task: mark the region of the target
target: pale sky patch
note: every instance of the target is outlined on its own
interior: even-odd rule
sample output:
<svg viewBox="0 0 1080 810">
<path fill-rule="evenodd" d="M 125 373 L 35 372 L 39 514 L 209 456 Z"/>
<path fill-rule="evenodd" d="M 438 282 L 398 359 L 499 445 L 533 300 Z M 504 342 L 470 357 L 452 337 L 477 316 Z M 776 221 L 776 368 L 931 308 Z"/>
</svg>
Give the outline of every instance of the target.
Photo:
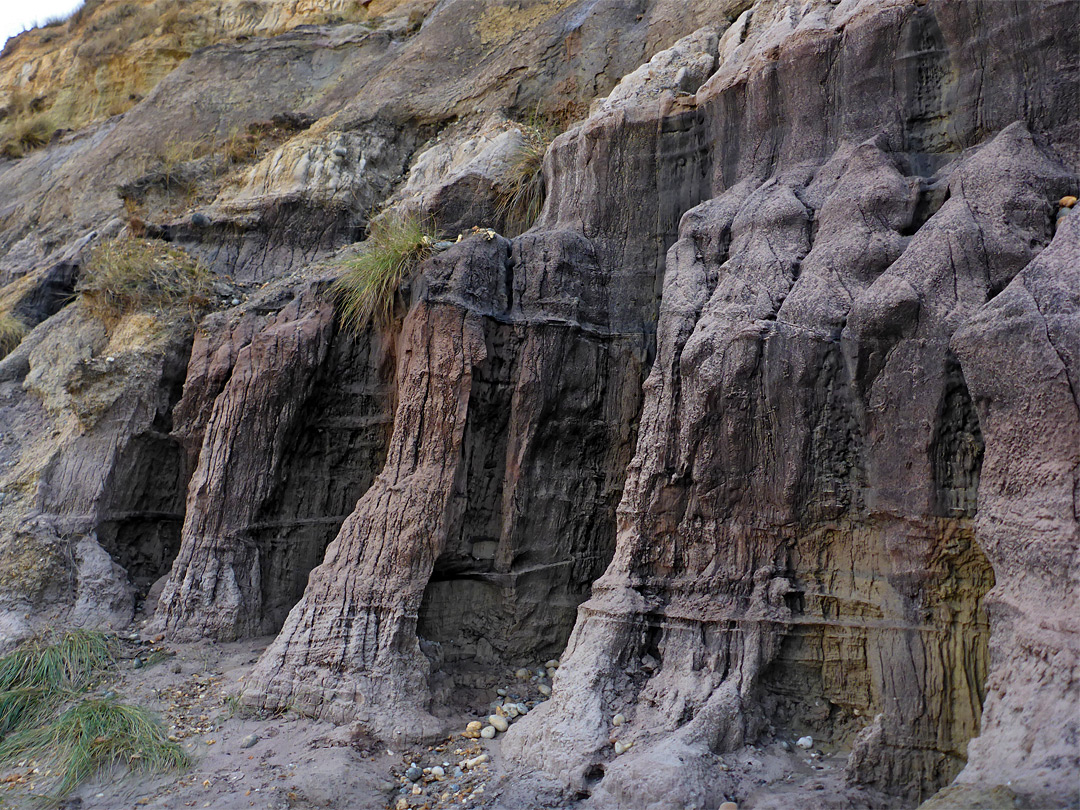
<svg viewBox="0 0 1080 810">
<path fill-rule="evenodd" d="M 52 18 L 69 16 L 76 8 L 82 4 L 82 0 L 0 0 L 0 50 L 9 38 Z"/>
</svg>

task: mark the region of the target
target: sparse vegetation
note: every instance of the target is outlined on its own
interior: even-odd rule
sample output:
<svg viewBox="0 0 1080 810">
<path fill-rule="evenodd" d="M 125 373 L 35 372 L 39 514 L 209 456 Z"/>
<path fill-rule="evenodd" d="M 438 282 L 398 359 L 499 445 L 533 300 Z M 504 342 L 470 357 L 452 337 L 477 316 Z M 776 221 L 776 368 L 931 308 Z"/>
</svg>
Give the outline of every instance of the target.
<svg viewBox="0 0 1080 810">
<path fill-rule="evenodd" d="M 0 314 L 0 357 L 5 356 L 17 347 L 28 332 L 27 326 L 13 314 L 5 312 Z"/>
<path fill-rule="evenodd" d="M 9 117 L 9 121 L 0 132 L 0 156 L 10 158 L 20 158 L 32 151 L 48 144 L 58 127 L 51 113 L 39 112 L 24 114 L 16 111 Z"/>
<path fill-rule="evenodd" d="M 186 308 L 192 318 L 209 305 L 211 298 L 211 276 L 208 270 L 183 251 L 156 240 L 136 238 L 110 240 L 94 248 L 77 288 L 90 312 L 106 322 L 114 321 L 123 315 L 137 310 Z"/>
<path fill-rule="evenodd" d="M 53 802 L 64 797 L 85 780 L 120 763 L 133 770 L 169 771 L 185 767 L 189 760 L 180 747 L 169 740 L 160 722 L 145 709 L 118 702 L 115 698 L 86 697 L 85 693 L 96 685 L 101 675 L 115 664 L 116 640 L 104 634 L 90 631 L 71 631 L 59 637 L 34 642 L 0 659 L 0 767 L 28 759 L 46 766 L 43 786 L 50 791 Z"/>
<path fill-rule="evenodd" d="M 543 174 L 543 158 L 554 134 L 551 128 L 533 124 L 521 126 L 522 140 L 512 156 L 509 173 L 502 186 L 499 197 L 498 211 L 503 231 L 509 236 L 520 234 L 532 226 L 542 211 L 546 195 Z"/>
<path fill-rule="evenodd" d="M 96 674 L 114 662 L 115 644 L 111 638 L 101 633 L 78 630 L 73 630 L 54 640 L 37 640 L 0 659 L 0 692 L 16 689 L 40 689 L 47 692 L 78 691 L 90 685 Z"/>
<path fill-rule="evenodd" d="M 354 331 L 360 331 L 369 324 L 385 325 L 392 320 L 395 295 L 402 280 L 411 274 L 416 265 L 431 254 L 437 234 L 432 224 L 415 216 L 388 216 L 373 229 L 359 254 L 347 264 L 345 271 L 334 285 L 334 292 L 338 300 L 340 316 L 343 324 Z"/>
</svg>

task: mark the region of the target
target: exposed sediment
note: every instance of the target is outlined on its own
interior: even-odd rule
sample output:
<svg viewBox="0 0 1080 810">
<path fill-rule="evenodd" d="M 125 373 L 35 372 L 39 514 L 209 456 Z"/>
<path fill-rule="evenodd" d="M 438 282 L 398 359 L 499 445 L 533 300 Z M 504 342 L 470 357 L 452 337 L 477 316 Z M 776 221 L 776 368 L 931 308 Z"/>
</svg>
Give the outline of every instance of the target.
<svg viewBox="0 0 1080 810">
<path fill-rule="evenodd" d="M 1080 493 L 1080 216 L 1058 201 L 1080 191 L 1080 51 L 1073 2 L 809 2 L 593 4 L 558 0 L 521 5 L 440 3 L 406 25 L 328 26 L 212 47 L 193 55 L 129 112 L 0 167 L 0 189 L 14 201 L 0 211 L 1 300 L 35 329 L 0 365 L 3 429 L 0 570 L 28 577 L 0 594 L 0 646 L 47 618 L 121 626 L 152 582 L 167 572 L 152 629 L 177 640 L 278 634 L 245 684 L 245 704 L 352 722 L 395 745 L 443 733 L 442 703 L 462 691 L 488 689 L 491 673 L 560 656 L 552 697 L 510 727 L 501 749 L 522 779 L 505 800 L 529 807 L 537 769 L 561 801 L 597 807 L 704 806 L 751 798 L 750 786 L 716 774 L 719 757 L 771 738 L 804 734 L 847 755 L 848 802 L 919 804 L 955 780 L 950 792 L 1006 790 L 1031 806 L 1076 806 L 1079 629 L 1076 625 Z M 146 312 L 108 328 L 62 302 L 89 241 L 134 232 L 180 244 L 219 274 L 215 311 L 197 325 L 170 319 L 150 333 Z M 381 204 L 437 217 L 450 239 L 402 285 L 391 324 L 352 333 L 337 324 L 329 285 L 347 252 Z M 532 229 L 509 240 L 491 231 L 526 110 L 582 120 L 554 140 L 545 156 L 546 207 Z M 133 143 L 162 146 L 181 123 L 215 141 L 252 122 L 263 144 L 244 157 L 190 156 L 170 175 L 133 159 Z M 203 86 L 221 80 L 232 89 L 211 104 Z"/>
</svg>

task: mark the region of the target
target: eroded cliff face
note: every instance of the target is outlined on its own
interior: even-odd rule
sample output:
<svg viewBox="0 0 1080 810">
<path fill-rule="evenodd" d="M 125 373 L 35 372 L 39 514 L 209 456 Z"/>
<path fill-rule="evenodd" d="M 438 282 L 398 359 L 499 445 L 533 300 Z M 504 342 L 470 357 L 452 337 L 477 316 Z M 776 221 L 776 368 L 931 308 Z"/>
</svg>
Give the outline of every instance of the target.
<svg viewBox="0 0 1080 810">
<path fill-rule="evenodd" d="M 858 806 L 916 805 L 956 779 L 948 800 L 1004 784 L 1028 806 L 1075 806 L 1078 771 L 1077 564 L 1080 469 L 1080 218 L 1058 202 L 1080 190 L 1080 54 L 1074 2 L 760 2 L 612 5 L 568 2 L 439 4 L 411 20 L 327 26 L 207 48 L 184 62 L 128 113 L 0 166 L 0 261 L 11 309 L 37 328 L 0 365 L 5 401 L 0 642 L 11 644 L 45 619 L 122 626 L 149 592 L 155 631 L 180 640 L 278 634 L 246 683 L 246 704 L 353 722 L 394 744 L 441 734 L 448 705 L 486 702 L 504 670 L 561 655 L 552 698 L 513 726 L 502 748 L 517 773 L 504 789 L 506 806 L 535 806 L 540 783 L 570 806 L 780 807 L 806 796 L 754 794 L 754 781 L 718 769 L 719 757 L 781 734 L 809 734 L 848 755 L 846 801 Z M 481 229 L 425 262 L 399 293 L 394 324 L 353 334 L 337 325 L 329 285 L 341 268 L 335 250 L 363 236 L 374 207 L 422 211 L 452 231 L 499 225 L 498 193 L 521 137 L 520 114 L 583 115 L 551 144 L 544 163 L 548 200 L 537 224 L 513 240 Z M 94 239 L 129 232 L 178 243 L 218 272 L 219 309 L 197 324 L 136 314 L 106 329 L 76 305 L 58 309 Z M 213 141 L 250 124 L 250 150 L 208 151 L 150 171 L 139 156 L 187 133 Z"/>
</svg>

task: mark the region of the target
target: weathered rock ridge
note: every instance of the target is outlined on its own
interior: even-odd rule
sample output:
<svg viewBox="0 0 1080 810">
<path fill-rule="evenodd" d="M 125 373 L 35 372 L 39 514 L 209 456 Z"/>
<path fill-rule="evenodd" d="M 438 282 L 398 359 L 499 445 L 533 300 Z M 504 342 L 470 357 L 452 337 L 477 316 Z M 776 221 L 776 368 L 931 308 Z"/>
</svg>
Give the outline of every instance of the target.
<svg viewBox="0 0 1080 810">
<path fill-rule="evenodd" d="M 847 754 L 845 806 L 917 806 L 953 782 L 947 801 L 1003 785 L 1025 807 L 1078 807 L 1080 770 L 1080 216 L 1058 202 L 1080 191 L 1080 8 L 1074 0 L 928 2 L 467 3 L 451 0 L 382 22 L 328 25 L 212 46 L 186 59 L 128 112 L 0 166 L 0 304 L 35 329 L 0 364 L 0 648 L 48 621 L 124 626 L 145 598 L 156 631 L 176 640 L 277 635 L 244 687 L 246 705 L 351 722 L 394 745 L 438 736 L 453 701 L 488 702 L 491 673 L 560 656 L 551 699 L 514 724 L 501 747 L 514 776 L 502 789 L 505 806 L 540 807 L 539 784 L 567 807 L 780 807 L 813 800 L 814 784 L 771 798 L 718 766 L 719 757 L 781 734 L 805 734 Z M 135 312 L 108 326 L 66 299 L 92 241 L 136 233 L 181 245 L 217 273 L 219 307 L 200 321 Z M 336 321 L 330 285 L 376 209 L 427 214 L 462 239 L 421 264 L 397 294 L 394 324 L 353 334 Z M 527 114 L 582 119 L 553 141 L 543 161 L 547 203 L 532 229 L 509 240 L 499 235 L 499 194 Z M 167 171 L 139 161 L 185 131 L 214 142 L 249 124 L 261 140 L 250 155 L 191 154 Z"/>
</svg>

